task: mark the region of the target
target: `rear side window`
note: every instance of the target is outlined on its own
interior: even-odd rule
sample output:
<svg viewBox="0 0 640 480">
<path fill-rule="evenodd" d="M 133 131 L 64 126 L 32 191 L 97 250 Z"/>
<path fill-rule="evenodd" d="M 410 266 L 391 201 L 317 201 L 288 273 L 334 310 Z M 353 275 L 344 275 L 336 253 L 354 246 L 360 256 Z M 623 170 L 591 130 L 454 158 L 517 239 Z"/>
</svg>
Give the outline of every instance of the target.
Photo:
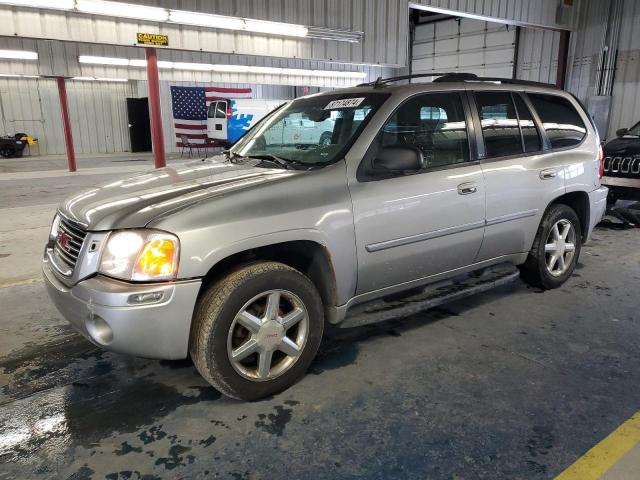
<svg viewBox="0 0 640 480">
<path fill-rule="evenodd" d="M 519 95 L 514 94 L 513 98 L 517 109 L 525 152 L 533 152 L 541 150 L 541 142 L 538 130 L 535 124 L 531 113 L 525 103 Z"/>
<path fill-rule="evenodd" d="M 586 134 L 586 128 L 579 114 L 570 102 L 566 99 L 557 95 L 535 94 L 528 93 L 528 96 L 542 122 L 543 126 L 553 148 L 559 148 L 575 146 L 581 142 Z"/>
<path fill-rule="evenodd" d="M 522 142 L 516 110 L 509 92 L 477 92 L 475 96 L 488 158 L 518 154 L 523 152 Z"/>
<path fill-rule="evenodd" d="M 401 145 L 409 144 L 418 147 L 424 155 L 424 168 L 440 167 L 469 161 L 469 151 L 464 110 L 459 92 L 418 95 L 408 100 L 394 112 L 383 127 L 378 138 L 380 146 Z"/>
</svg>

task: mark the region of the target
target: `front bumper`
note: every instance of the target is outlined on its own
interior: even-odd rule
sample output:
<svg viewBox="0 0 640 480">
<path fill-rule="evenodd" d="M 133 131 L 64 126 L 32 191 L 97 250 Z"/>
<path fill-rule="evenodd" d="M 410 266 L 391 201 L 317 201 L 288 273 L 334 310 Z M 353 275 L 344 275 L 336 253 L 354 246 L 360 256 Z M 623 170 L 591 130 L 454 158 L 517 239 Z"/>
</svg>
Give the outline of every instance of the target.
<svg viewBox="0 0 640 480">
<path fill-rule="evenodd" d="M 49 295 L 60 312 L 83 336 L 96 345 L 111 351 L 142 357 L 165 359 L 182 359 L 187 357 L 190 330 L 192 315 L 201 284 L 200 280 L 183 281 L 170 283 L 146 284 L 134 284 L 98 275 L 68 287 L 58 280 L 48 261 L 44 259 L 42 267 L 45 284 Z M 150 303 L 133 305 L 129 303 L 131 295 L 158 293 L 160 298 Z"/>
<path fill-rule="evenodd" d="M 590 215 L 589 227 L 587 232 L 586 241 L 590 238 L 594 228 L 601 221 L 604 216 L 606 209 L 608 192 L 608 188 L 602 185 L 601 187 L 589 193 Z"/>
</svg>

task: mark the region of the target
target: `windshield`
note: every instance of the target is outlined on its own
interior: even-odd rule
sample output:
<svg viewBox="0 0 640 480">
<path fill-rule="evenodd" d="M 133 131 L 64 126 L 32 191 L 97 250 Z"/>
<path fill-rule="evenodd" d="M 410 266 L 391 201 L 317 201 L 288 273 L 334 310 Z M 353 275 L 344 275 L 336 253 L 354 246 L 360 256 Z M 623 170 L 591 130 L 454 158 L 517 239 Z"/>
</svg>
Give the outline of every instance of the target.
<svg viewBox="0 0 640 480">
<path fill-rule="evenodd" d="M 353 93 L 349 94 L 323 95 L 295 100 L 274 112 L 262 120 L 232 147 L 231 153 L 247 157 L 276 157 L 282 160 L 313 166 L 327 164 L 339 159 L 351 145 L 378 108 L 389 95 L 382 93 Z"/>
</svg>

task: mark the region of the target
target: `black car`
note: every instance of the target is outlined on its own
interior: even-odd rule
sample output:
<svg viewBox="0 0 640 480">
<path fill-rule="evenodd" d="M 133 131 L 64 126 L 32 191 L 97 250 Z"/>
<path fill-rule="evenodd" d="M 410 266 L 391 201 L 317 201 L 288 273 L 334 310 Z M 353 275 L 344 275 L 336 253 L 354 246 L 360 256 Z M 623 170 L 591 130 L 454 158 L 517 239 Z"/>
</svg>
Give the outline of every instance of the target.
<svg viewBox="0 0 640 480">
<path fill-rule="evenodd" d="M 17 134 L 14 136 L 4 136 L 0 137 L 0 156 L 7 158 L 10 157 L 22 157 L 24 149 L 26 145 L 25 141 L 20 140 L 24 134 Z"/>
<path fill-rule="evenodd" d="M 608 187 L 610 191 L 609 198 L 611 202 L 620 199 L 640 200 L 640 121 L 632 127 L 619 129 L 616 133 L 617 138 L 607 143 L 604 147 L 604 176 L 601 183 Z"/>
</svg>

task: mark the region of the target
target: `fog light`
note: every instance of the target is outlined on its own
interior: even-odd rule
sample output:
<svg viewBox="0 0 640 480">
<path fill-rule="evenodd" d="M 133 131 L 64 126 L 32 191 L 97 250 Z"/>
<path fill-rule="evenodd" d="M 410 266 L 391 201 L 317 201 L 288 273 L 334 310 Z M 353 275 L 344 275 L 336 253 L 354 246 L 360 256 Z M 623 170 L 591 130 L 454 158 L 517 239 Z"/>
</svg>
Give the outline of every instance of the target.
<svg viewBox="0 0 640 480">
<path fill-rule="evenodd" d="M 85 325 L 88 332 L 92 339 L 97 343 L 101 345 L 109 345 L 113 340 L 113 331 L 106 321 L 98 315 L 91 314 L 89 318 L 86 320 Z"/>
<path fill-rule="evenodd" d="M 163 296 L 163 292 L 149 292 L 147 293 L 133 294 L 129 296 L 127 302 L 130 304 L 137 305 L 153 303 L 156 303 L 162 300 Z"/>
</svg>

